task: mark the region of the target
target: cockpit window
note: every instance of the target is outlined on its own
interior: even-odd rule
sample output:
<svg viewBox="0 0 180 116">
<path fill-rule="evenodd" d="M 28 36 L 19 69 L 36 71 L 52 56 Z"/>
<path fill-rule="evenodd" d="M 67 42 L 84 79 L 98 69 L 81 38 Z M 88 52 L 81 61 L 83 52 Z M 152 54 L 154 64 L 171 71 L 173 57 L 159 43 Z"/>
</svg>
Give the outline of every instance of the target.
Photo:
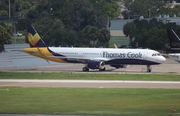
<svg viewBox="0 0 180 116">
<path fill-rule="evenodd" d="M 161 54 L 159 53 L 156 53 L 152 54 L 152 56 L 161 56 Z"/>
</svg>

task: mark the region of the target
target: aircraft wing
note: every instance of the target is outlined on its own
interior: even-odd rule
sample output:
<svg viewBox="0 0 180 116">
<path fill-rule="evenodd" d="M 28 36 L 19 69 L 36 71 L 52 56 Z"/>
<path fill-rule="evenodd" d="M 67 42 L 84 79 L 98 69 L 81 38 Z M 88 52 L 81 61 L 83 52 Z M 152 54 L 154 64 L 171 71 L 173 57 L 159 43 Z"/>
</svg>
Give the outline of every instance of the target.
<svg viewBox="0 0 180 116">
<path fill-rule="evenodd" d="M 55 54 L 50 56 L 45 54 L 38 48 L 38 51 L 36 49 L 34 50 L 21 50 L 21 52 L 25 52 L 31 54 L 37 54 L 35 53 L 39 52 L 42 57 L 43 58 L 47 60 L 51 60 L 50 59 L 52 60 L 52 58 L 61 59 L 65 61 L 70 62 L 72 61 L 73 63 L 73 61 L 81 63 L 87 63 L 89 61 L 109 61 L 109 59 L 107 58 L 99 58 L 101 57 L 97 58 L 99 57 L 94 58 L 84 57 L 72 57 L 60 55 L 58 54 L 59 55 L 55 55 Z"/>
<path fill-rule="evenodd" d="M 44 56 L 47 58 L 56 58 L 64 60 L 72 61 L 76 61 L 84 63 L 90 61 L 109 61 L 109 59 L 107 58 L 89 58 L 83 57 L 85 58 L 81 57 L 71 57 L 57 56 Z"/>
<path fill-rule="evenodd" d="M 180 63 L 180 53 L 173 53 L 175 54 L 171 53 L 173 54 L 168 54 L 169 57 L 174 60 Z"/>
</svg>

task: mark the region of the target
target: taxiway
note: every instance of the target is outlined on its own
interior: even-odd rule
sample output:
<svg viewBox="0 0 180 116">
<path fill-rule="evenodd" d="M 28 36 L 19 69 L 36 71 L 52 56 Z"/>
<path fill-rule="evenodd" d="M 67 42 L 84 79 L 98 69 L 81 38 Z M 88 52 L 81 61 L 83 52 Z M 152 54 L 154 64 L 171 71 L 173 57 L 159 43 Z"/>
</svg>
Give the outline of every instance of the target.
<svg viewBox="0 0 180 116">
<path fill-rule="evenodd" d="M 82 71 L 82 67 L 84 67 L 84 64 L 73 64 L 65 63 L 61 63 L 59 64 L 47 66 L 38 66 L 20 67 L 14 67 L 4 68 L 0 68 L 0 71 L 7 72 L 68 72 L 85 73 L 83 72 Z M 149 74 L 180 74 L 180 63 L 179 63 L 168 58 L 166 62 L 162 64 L 158 65 L 152 65 L 152 72 L 148 73 Z M 116 69 L 107 65 L 106 67 L 106 71 L 103 71 L 99 72 L 99 70 L 91 70 L 87 73 L 126 73 L 147 73 L 146 70 L 147 69 L 145 65 L 130 65 L 126 68 L 124 68 Z"/>
<path fill-rule="evenodd" d="M 26 79 L 28 80 L 24 79 L 0 79 L 0 86 L 6 87 L 4 86 L 11 87 L 9 86 L 18 87 L 54 87 L 79 88 L 151 88 L 176 89 L 180 89 L 180 82 L 174 81 L 123 81 L 113 80 L 115 81 L 109 80 L 40 80 L 34 79 L 36 80 Z"/>
</svg>

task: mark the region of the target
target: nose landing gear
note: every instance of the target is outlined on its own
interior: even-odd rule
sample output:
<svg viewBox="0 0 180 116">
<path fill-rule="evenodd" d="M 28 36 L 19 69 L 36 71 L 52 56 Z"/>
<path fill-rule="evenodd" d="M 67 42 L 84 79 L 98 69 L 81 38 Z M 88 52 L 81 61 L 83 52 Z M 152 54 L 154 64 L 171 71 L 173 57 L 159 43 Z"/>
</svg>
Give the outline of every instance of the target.
<svg viewBox="0 0 180 116">
<path fill-rule="evenodd" d="M 147 65 L 147 72 L 151 72 L 152 69 L 150 65 Z"/>
</svg>

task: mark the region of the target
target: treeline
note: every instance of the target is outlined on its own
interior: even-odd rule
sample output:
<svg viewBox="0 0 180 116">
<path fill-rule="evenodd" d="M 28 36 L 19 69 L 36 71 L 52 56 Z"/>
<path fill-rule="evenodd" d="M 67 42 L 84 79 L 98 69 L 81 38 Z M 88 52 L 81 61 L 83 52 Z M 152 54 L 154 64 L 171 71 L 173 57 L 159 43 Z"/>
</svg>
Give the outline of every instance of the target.
<svg viewBox="0 0 180 116">
<path fill-rule="evenodd" d="M 124 34 L 130 38 L 130 45 L 134 47 L 138 47 L 147 48 L 158 50 L 165 50 L 169 49 L 169 41 L 166 29 L 173 29 L 180 37 L 180 26 L 179 26 L 174 23 L 168 23 L 164 24 L 161 20 L 156 20 L 158 19 L 154 18 L 150 20 L 135 20 L 124 25 L 123 30 Z"/>
<path fill-rule="evenodd" d="M 117 0 L 61 0 L 53 0 L 51 1 L 47 0 L 43 0 L 40 4 L 36 3 L 35 7 L 31 7 L 27 14 L 26 19 L 24 19 L 18 20 L 17 26 L 16 26 L 18 30 L 22 30 L 26 27 L 24 25 L 28 23 L 32 24 L 37 30 L 42 37 L 45 42 L 48 46 L 82 46 L 91 47 L 91 46 L 95 47 L 99 46 L 108 47 L 108 42 L 110 38 L 110 32 L 107 27 L 109 27 L 109 18 L 118 16 L 119 14 L 119 5 L 117 4 Z"/>
<path fill-rule="evenodd" d="M 108 42 L 110 38 L 110 32 L 108 28 L 111 26 L 109 19 L 116 19 L 120 14 L 120 5 L 117 3 L 122 0 L 0 0 L 0 16 L 8 16 L 9 1 L 11 5 L 10 12 L 11 16 L 15 16 L 19 15 L 25 18 L 19 19 L 15 24 L 16 30 L 25 32 L 25 24 L 32 24 L 36 29 L 43 39 L 48 46 L 71 46 L 100 47 L 108 47 Z M 126 24 L 124 27 L 124 34 L 130 37 L 130 44 L 135 47 L 138 46 L 143 47 L 147 47 L 153 49 L 168 49 L 168 41 L 166 32 L 166 28 L 174 27 L 175 31 L 179 31 L 179 27 L 174 24 L 164 24 L 160 21 L 155 20 L 157 19 L 153 19 L 149 21 L 145 20 L 135 20 L 131 23 Z M 167 3 L 167 0 L 164 0 L 164 2 L 157 0 L 133 0 L 124 0 L 124 4 L 127 9 L 122 13 L 125 18 L 133 18 L 136 16 L 144 16 L 145 18 L 149 17 L 153 18 L 164 14 L 169 14 L 173 16 L 174 14 L 179 15 L 180 7 L 178 6 L 172 9 L 170 9 Z M 4 43 L 11 43 L 10 39 L 13 31 L 13 26 L 5 25 L 2 23 L 0 28 L 2 28 L 0 32 L 0 47 L 2 47 Z M 27 36 L 26 41 L 27 43 Z"/>
<path fill-rule="evenodd" d="M 170 4 L 174 1 L 172 0 L 124 0 L 124 3 L 126 10 L 123 11 L 122 14 L 126 20 L 127 19 L 129 18 L 132 19 L 142 16 L 145 18 L 153 18 L 161 16 L 162 17 L 166 15 L 167 17 L 167 15 L 171 17 L 178 16 L 176 17 L 180 17 L 180 5 L 173 6 L 175 7 L 173 8 L 172 9 L 172 4 Z M 180 1 L 177 0 L 177 2 L 180 2 Z"/>
</svg>

